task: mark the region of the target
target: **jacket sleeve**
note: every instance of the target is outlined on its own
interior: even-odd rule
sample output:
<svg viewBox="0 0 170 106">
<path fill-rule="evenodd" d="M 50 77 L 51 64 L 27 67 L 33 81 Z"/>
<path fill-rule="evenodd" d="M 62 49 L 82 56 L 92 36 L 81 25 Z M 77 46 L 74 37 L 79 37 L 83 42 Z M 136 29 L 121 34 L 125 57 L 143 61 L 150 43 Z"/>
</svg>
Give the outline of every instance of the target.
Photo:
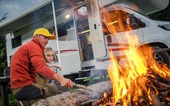
<svg viewBox="0 0 170 106">
<path fill-rule="evenodd" d="M 49 79 L 53 79 L 52 78 L 55 73 L 55 72 L 52 71 L 46 64 L 43 58 L 43 52 L 40 47 L 37 46 L 39 45 L 34 45 L 36 46 L 31 46 L 29 49 L 29 57 L 33 67 L 35 68 L 36 72 Z"/>
</svg>

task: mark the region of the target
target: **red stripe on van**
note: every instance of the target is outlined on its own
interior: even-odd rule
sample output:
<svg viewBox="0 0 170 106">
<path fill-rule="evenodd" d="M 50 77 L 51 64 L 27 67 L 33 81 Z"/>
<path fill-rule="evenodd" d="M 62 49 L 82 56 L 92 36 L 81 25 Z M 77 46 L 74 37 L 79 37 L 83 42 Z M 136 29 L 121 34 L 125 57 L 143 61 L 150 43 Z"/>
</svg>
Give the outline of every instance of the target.
<svg viewBox="0 0 170 106">
<path fill-rule="evenodd" d="M 69 50 L 60 50 L 60 53 L 68 52 L 73 51 L 79 51 L 76 49 L 71 49 Z M 58 51 L 54 51 L 57 53 L 58 53 Z"/>
</svg>

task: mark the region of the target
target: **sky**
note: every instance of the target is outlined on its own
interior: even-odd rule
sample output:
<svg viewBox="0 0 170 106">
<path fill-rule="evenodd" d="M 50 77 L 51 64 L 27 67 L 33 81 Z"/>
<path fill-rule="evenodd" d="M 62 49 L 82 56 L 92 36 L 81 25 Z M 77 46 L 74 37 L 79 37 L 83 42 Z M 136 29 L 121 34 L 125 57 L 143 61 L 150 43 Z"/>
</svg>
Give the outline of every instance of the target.
<svg viewBox="0 0 170 106">
<path fill-rule="evenodd" d="M 45 1 L 46 0 L 0 0 L 0 20 L 7 12 L 6 18 L 7 16 L 6 20 L 8 20 L 12 18 L 12 17 L 16 17 L 17 15 L 22 13 L 22 12 L 27 10 L 31 8 L 38 3 Z"/>
<path fill-rule="evenodd" d="M 7 16 L 6 20 L 8 20 L 15 17 L 20 14 L 27 10 L 28 10 L 34 6 L 35 5 L 36 5 L 41 2 L 45 1 L 46 0 L 0 0 L 0 20 L 6 13 L 6 18 Z M 1 19 L 0 21 L 1 23 Z"/>
</svg>

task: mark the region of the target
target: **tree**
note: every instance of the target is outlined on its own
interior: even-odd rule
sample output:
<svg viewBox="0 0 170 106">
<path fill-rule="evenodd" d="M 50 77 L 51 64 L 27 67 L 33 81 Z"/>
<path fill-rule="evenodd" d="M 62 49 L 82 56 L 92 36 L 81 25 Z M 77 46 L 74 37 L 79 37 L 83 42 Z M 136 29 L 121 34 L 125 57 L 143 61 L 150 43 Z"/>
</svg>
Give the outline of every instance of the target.
<svg viewBox="0 0 170 106">
<path fill-rule="evenodd" d="M 0 22 L 5 21 L 3 20 L 7 19 L 7 15 L 8 13 L 9 12 L 5 13 L 3 17 L 0 19 Z"/>
<path fill-rule="evenodd" d="M 1 41 L 0 39 L 0 76 L 3 76 L 3 71 L 5 68 L 6 66 L 7 68 L 7 64 L 6 51 L 6 42 L 4 41 L 6 41 L 4 36 L 2 37 L 0 37 Z"/>
<path fill-rule="evenodd" d="M 169 17 L 170 13 L 170 5 L 168 5 L 168 7 L 163 10 L 156 13 L 150 14 L 149 17 L 151 17 L 153 19 L 157 20 L 170 21 L 170 15 Z"/>
</svg>

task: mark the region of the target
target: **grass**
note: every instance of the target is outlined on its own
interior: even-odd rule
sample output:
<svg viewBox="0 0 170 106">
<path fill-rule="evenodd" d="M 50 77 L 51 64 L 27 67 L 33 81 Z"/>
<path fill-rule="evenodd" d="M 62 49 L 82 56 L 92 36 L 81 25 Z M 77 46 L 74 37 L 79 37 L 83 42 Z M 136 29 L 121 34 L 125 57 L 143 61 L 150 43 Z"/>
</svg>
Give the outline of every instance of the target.
<svg viewBox="0 0 170 106">
<path fill-rule="evenodd" d="M 9 102 L 9 106 L 18 106 L 17 100 L 15 98 L 13 94 L 9 93 L 8 96 Z M 0 97 L 0 106 L 3 106 L 2 99 L 2 97 Z"/>
<path fill-rule="evenodd" d="M 87 85 L 96 83 L 108 80 L 109 79 L 109 75 L 104 75 L 106 76 L 102 75 L 104 76 L 98 76 L 92 77 L 88 77 L 83 80 L 84 85 Z"/>
</svg>

